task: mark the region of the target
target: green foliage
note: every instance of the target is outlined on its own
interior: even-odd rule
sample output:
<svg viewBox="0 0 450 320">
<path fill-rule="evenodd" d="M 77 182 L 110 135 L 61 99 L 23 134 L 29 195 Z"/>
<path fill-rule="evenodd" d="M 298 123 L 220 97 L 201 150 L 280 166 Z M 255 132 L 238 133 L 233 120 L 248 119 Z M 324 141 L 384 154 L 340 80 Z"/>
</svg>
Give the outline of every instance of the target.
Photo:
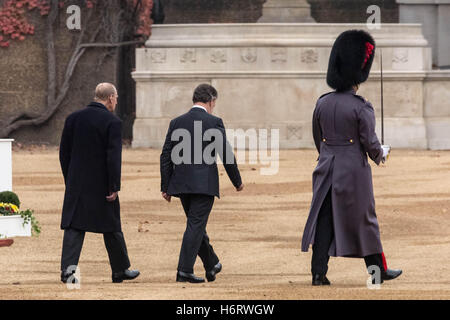
<svg viewBox="0 0 450 320">
<path fill-rule="evenodd" d="M 12 213 L 7 209 L 3 207 L 0 207 L 0 216 L 6 216 L 13 215 L 13 213 Z"/>
<path fill-rule="evenodd" d="M 0 203 L 0 216 L 13 216 L 20 215 L 24 222 L 23 221 L 23 226 L 24 226 L 29 223 L 31 224 L 32 235 L 34 236 L 38 236 L 41 232 L 41 228 L 39 224 L 39 223 L 34 216 L 34 211 L 30 209 L 24 210 L 26 211 L 21 211 L 16 207 L 11 207 L 15 205 L 11 204 L 5 203 Z"/>
<path fill-rule="evenodd" d="M 0 192 L 0 203 L 10 203 L 15 205 L 20 208 L 20 203 L 19 198 L 14 192 L 8 191 L 3 191 L 5 192 Z"/>
<path fill-rule="evenodd" d="M 38 236 L 41 232 L 41 228 L 39 224 L 39 223 L 34 216 L 34 211 L 29 209 L 20 212 L 21 217 L 24 219 L 24 225 L 28 223 L 31 223 L 32 230 L 32 234 L 35 236 Z"/>
</svg>

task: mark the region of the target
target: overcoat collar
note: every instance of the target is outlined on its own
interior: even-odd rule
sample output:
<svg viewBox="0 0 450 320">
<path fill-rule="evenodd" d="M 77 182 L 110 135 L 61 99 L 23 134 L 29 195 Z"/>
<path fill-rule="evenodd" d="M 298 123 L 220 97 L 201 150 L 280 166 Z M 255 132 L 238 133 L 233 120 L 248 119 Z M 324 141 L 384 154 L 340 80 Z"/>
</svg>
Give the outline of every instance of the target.
<svg viewBox="0 0 450 320">
<path fill-rule="evenodd" d="M 191 107 L 190 112 L 202 112 L 207 113 L 207 111 L 203 110 L 205 109 L 199 108 L 195 107 L 197 108 L 192 108 Z"/>
<path fill-rule="evenodd" d="M 356 94 L 356 92 L 354 88 L 353 88 L 343 91 L 343 93 Z"/>
<path fill-rule="evenodd" d="M 101 103 L 96 102 L 92 102 L 87 106 L 90 107 L 97 107 L 105 110 L 108 111 L 108 110 L 105 105 L 104 105 Z"/>
</svg>

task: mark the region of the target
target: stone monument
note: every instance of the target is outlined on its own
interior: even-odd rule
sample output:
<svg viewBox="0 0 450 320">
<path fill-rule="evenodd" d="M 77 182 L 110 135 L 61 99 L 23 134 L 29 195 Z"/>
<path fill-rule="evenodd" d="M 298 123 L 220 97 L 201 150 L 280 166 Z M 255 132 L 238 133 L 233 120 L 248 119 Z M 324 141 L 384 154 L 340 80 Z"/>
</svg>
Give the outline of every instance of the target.
<svg viewBox="0 0 450 320">
<path fill-rule="evenodd" d="M 361 86 L 359 93 L 371 101 L 375 108 L 376 116 L 380 117 L 380 50 L 383 50 L 385 125 L 385 142 L 395 148 L 450 149 L 450 71 L 431 69 L 431 48 L 422 33 L 421 24 L 382 24 L 380 29 L 368 30 L 366 24 L 274 23 L 256 23 L 252 24 L 217 24 L 155 25 L 145 48 L 137 49 L 135 78 L 137 90 L 136 120 L 134 124 L 133 147 L 149 147 L 160 148 L 163 143 L 170 119 L 184 113 L 191 107 L 192 91 L 199 83 L 209 83 L 218 89 L 219 97 L 215 113 L 223 119 L 228 129 L 279 129 L 280 148 L 314 148 L 311 130 L 312 113 L 317 99 L 323 94 L 332 90 L 326 84 L 327 67 L 330 51 L 336 37 L 342 32 L 349 29 L 365 29 L 373 35 L 378 45 L 370 79 Z M 380 121 L 378 117 L 377 129 L 380 134 Z"/>
<path fill-rule="evenodd" d="M 423 32 L 425 37 L 429 42 L 433 50 L 433 63 L 439 68 L 446 68 L 450 69 L 450 0 L 397 0 L 399 7 L 399 17 L 400 23 L 421 23 L 423 26 Z"/>
</svg>

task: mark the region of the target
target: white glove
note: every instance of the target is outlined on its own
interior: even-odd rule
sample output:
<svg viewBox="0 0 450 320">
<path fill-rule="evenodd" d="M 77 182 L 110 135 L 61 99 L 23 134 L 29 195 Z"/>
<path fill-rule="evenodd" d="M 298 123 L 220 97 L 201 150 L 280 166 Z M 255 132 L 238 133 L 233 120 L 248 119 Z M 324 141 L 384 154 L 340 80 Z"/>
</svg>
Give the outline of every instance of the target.
<svg viewBox="0 0 450 320">
<path fill-rule="evenodd" d="M 391 149 L 392 148 L 388 145 L 382 145 L 383 152 L 382 161 L 384 164 L 387 159 L 388 159 Z"/>
</svg>

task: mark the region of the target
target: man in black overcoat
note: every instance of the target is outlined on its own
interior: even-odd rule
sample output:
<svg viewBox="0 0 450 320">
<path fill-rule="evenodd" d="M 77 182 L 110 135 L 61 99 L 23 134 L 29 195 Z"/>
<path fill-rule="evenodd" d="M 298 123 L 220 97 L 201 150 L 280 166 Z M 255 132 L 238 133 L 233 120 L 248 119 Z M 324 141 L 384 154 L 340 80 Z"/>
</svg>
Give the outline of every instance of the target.
<svg viewBox="0 0 450 320">
<path fill-rule="evenodd" d="M 122 124 L 121 120 L 113 114 L 117 103 L 117 91 L 113 84 L 103 83 L 97 86 L 94 101 L 82 110 L 72 113 L 66 120 L 62 135 L 60 147 L 60 163 L 66 186 L 62 216 L 61 227 L 64 231 L 64 236 L 61 263 L 61 281 L 65 283 L 69 280 L 74 282 L 73 275 L 78 263 L 84 239 L 85 232 L 102 233 L 112 269 L 112 279 L 114 283 L 118 283 L 135 278 L 139 275 L 139 271 L 128 270 L 130 263 L 124 238 L 121 228 L 119 199 L 118 195 L 121 185 Z"/>
<path fill-rule="evenodd" d="M 196 88 L 193 97 L 194 106 L 186 113 L 174 119 L 170 123 L 160 159 L 161 179 L 161 190 L 163 198 L 170 202 L 172 196 L 179 197 L 187 217 L 187 224 L 182 243 L 179 259 L 176 281 L 198 283 L 206 281 L 194 275 L 193 269 L 197 255 L 201 257 L 206 273 L 207 281 L 214 281 L 222 266 L 210 243 L 206 230 L 207 221 L 214 202 L 214 197 L 220 197 L 219 190 L 219 178 L 216 157 L 218 153 L 224 164 L 225 170 L 237 191 L 243 191 L 243 185 L 236 161 L 231 147 L 227 140 L 224 125 L 222 119 L 212 115 L 218 95 L 215 88 L 207 84 L 202 84 Z"/>
</svg>

